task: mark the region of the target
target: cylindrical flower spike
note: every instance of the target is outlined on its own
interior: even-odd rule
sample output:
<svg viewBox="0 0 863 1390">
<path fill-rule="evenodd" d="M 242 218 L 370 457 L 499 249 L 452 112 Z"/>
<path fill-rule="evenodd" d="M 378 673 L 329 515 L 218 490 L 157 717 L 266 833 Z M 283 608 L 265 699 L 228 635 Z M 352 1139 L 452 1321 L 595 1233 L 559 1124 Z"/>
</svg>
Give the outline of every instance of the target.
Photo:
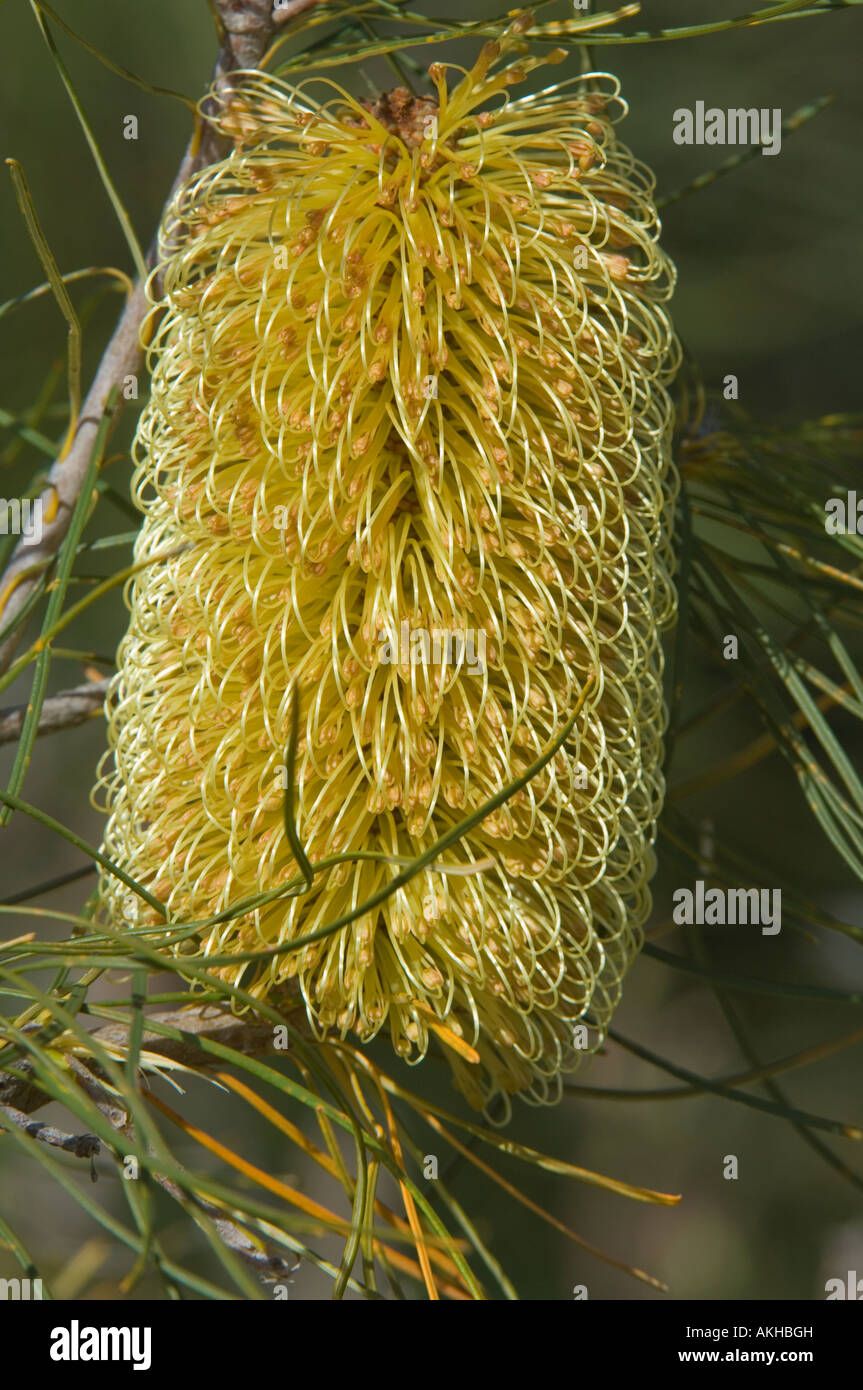
<svg viewBox="0 0 863 1390">
<path fill-rule="evenodd" d="M 669 536 L 674 490 L 667 391 L 679 354 L 665 310 L 674 270 L 658 246 L 652 175 L 614 137 L 623 108 L 614 79 L 600 73 L 515 101 L 506 92 L 534 63 L 499 67 L 502 42 L 486 45 L 474 69 L 448 92 L 444 68 L 432 67 L 437 102 L 398 90 L 364 106 L 339 89 L 325 105 L 263 74 L 239 74 L 220 121 L 236 148 L 179 192 L 163 230 L 162 292 L 150 316 L 152 393 L 137 432 L 135 496 L 144 514 L 127 633 L 109 703 L 112 767 L 102 779 L 110 815 L 104 851 L 168 907 L 173 922 L 198 922 L 299 876 L 284 821 L 284 765 L 295 692 L 301 701 L 294 798 L 299 839 L 316 870 L 312 885 L 199 932 L 203 957 L 290 943 L 351 914 L 412 860 L 535 763 L 583 699 L 573 737 L 530 782 L 384 902 L 295 952 L 218 968 L 258 999 L 294 978 L 315 1031 L 369 1039 L 386 1028 L 399 1055 L 419 1060 L 437 1036 L 468 1099 L 480 1107 L 496 1092 L 555 1098 L 562 1069 L 579 1057 L 575 1025 L 588 1022 L 590 1047 L 601 1041 L 649 909 L 655 823 L 663 800 L 660 631 L 675 611 Z M 161 920 L 114 876 L 102 876 L 103 909 L 128 927 Z"/>
</svg>

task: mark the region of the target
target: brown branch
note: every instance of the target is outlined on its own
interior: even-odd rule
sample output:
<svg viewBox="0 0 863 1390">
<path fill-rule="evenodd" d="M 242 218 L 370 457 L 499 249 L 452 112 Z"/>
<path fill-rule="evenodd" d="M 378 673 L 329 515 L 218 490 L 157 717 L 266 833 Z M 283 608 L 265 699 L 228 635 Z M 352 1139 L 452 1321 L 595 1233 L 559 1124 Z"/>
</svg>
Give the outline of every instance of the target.
<svg viewBox="0 0 863 1390">
<path fill-rule="evenodd" d="M 82 406 L 72 441 L 64 454 L 54 462 L 40 498 L 44 520 L 40 539 L 21 537 L 0 584 L 0 628 L 5 628 L 19 616 L 45 569 L 51 565 L 67 533 L 109 393 L 122 388 L 125 377 L 138 374 L 143 359 L 138 334 L 148 303 L 143 285 L 139 282 L 130 296 Z M 222 43 L 213 76 L 215 90 L 228 73 L 239 68 L 257 68 L 274 33 L 274 12 L 272 0 L 213 0 Z M 224 155 L 226 147 L 206 117 L 213 114 L 215 97 L 204 108 L 205 119 L 193 135 L 179 169 L 166 205 L 183 182 L 198 170 Z M 8 669 L 23 633 L 24 622 L 0 645 L 0 673 Z M 155 240 L 147 256 L 148 266 L 152 268 L 158 256 Z M 112 429 L 121 408 L 118 403 L 112 419 Z"/>
<path fill-rule="evenodd" d="M 52 734 L 63 729 L 80 725 L 101 712 L 109 683 L 108 678 L 66 690 L 44 700 L 38 726 L 38 735 Z M 20 737 L 27 711 L 28 705 L 21 705 L 0 710 L 0 745 L 16 741 Z"/>
<path fill-rule="evenodd" d="M 167 1059 L 197 1068 L 224 1064 L 224 1059 L 209 1056 L 196 1042 L 196 1038 L 214 1041 L 253 1057 L 274 1051 L 273 1024 L 257 1019 L 239 1018 L 227 1008 L 207 1004 L 188 1009 L 154 1013 L 153 1020 L 181 1031 L 183 1036 L 174 1040 L 145 1029 L 140 1047 Z M 29 1119 L 30 1114 L 53 1100 L 33 1085 L 31 1064 L 25 1061 L 19 1065 L 20 1077 L 0 1071 L 0 1114 L 33 1136 L 83 1157 L 93 1157 L 99 1150 L 99 1141 L 94 1135 L 70 1136 Z M 246 1230 L 200 1196 L 192 1201 L 213 1223 L 219 1238 L 265 1282 L 289 1279 L 295 1268 L 273 1242 L 258 1237 L 254 1241 Z M 116 1094 L 101 1084 L 99 1064 L 90 1058 L 88 1065 L 70 1053 L 68 1059 L 78 1085 L 94 1102 L 118 1134 L 131 1138 L 133 1132 L 126 1111 L 118 1107 Z M 112 1049 L 122 1050 L 129 1042 L 126 1025 L 110 1023 L 95 1031 L 94 1039 Z M 172 1180 L 154 1170 L 153 1179 L 188 1212 L 193 1215 L 189 1196 Z M 294 996 L 286 997 L 285 1018 L 301 1028 L 306 1014 Z"/>
<path fill-rule="evenodd" d="M 194 1218 L 192 1207 L 196 1207 L 210 1218 L 220 1239 L 231 1249 L 262 1279 L 269 1282 L 289 1278 L 296 1268 L 272 1242 L 262 1240 L 257 1245 L 244 1228 L 226 1217 L 221 1209 L 198 1196 L 189 1197 L 178 1184 L 154 1170 L 151 1177 Z M 30 1119 L 28 1115 L 7 1105 L 0 1105 L 0 1118 L 5 1119 L 6 1125 L 13 1124 L 35 1139 L 91 1161 L 91 1174 L 95 1177 L 92 1160 L 101 1153 L 101 1141 L 93 1134 L 73 1136 L 53 1127 Z M 132 1140 L 135 1133 L 126 1112 L 115 1105 L 113 1094 L 106 1089 L 95 1075 L 76 1058 L 71 1057 L 77 1083 L 94 1102 L 116 1132 L 123 1137 Z"/>
<path fill-rule="evenodd" d="M 142 355 L 137 335 L 148 303 L 140 282 L 130 297 L 84 401 L 74 437 L 66 453 L 54 462 L 40 500 L 44 520 L 40 539 L 21 537 L 4 574 L 0 591 L 0 626 L 5 627 L 18 616 L 45 570 L 52 562 L 66 535 L 87 468 L 107 398 L 113 389 L 121 387 L 126 376 L 133 375 L 139 370 Z M 23 624 L 0 645 L 0 672 L 5 671 L 12 661 L 23 631 Z"/>
<path fill-rule="evenodd" d="M 92 1158 L 99 1154 L 101 1147 L 99 1139 L 91 1134 L 71 1135 L 52 1126 L 31 1120 L 28 1115 L 10 1106 L 0 1104 L 0 1114 L 6 1123 L 20 1128 L 32 1138 L 71 1153 L 77 1157 Z"/>
<path fill-rule="evenodd" d="M 223 1059 L 213 1057 L 202 1049 L 196 1039 L 216 1042 L 248 1056 L 260 1056 L 274 1051 L 273 1024 L 260 1018 L 240 1017 L 221 1005 L 204 1004 L 190 1008 L 154 1013 L 152 1021 L 175 1029 L 183 1035 L 178 1038 L 166 1037 L 145 1028 L 140 1048 L 160 1057 L 196 1068 L 225 1064 Z M 0 1105 L 9 1106 L 29 1115 L 52 1100 L 34 1084 L 31 1064 L 23 1060 L 17 1067 L 18 1076 L 0 1070 Z M 122 1053 L 128 1044 L 129 1030 L 125 1024 L 109 1023 L 93 1032 L 94 1042 Z M 285 1021 L 310 1036 L 304 1009 L 293 993 L 286 996 L 281 1010 Z M 95 1064 L 90 1060 L 88 1068 L 82 1070 L 74 1057 L 69 1058 L 81 1083 L 92 1077 Z"/>
<path fill-rule="evenodd" d="M 265 1282 L 286 1281 L 298 1266 L 298 1260 L 293 1266 L 272 1242 L 262 1240 L 260 1249 L 241 1226 L 226 1218 L 220 1209 L 200 1197 L 195 1197 L 195 1204 L 211 1221 L 220 1239 L 232 1250 Z M 153 1179 L 191 1215 L 190 1200 L 181 1187 L 172 1180 L 157 1172 L 152 1172 Z"/>
</svg>

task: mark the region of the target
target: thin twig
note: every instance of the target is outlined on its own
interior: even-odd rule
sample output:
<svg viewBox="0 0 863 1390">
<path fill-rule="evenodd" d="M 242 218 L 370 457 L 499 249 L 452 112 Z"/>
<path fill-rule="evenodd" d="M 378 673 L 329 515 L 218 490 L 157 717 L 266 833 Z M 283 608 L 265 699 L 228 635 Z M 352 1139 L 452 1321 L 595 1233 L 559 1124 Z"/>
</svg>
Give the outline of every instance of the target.
<svg viewBox="0 0 863 1390">
<path fill-rule="evenodd" d="M 287 1279 L 296 1270 L 276 1247 L 261 1238 L 257 1245 L 242 1227 L 226 1218 L 223 1210 L 197 1196 L 193 1204 L 212 1221 L 220 1239 L 242 1259 L 260 1277 L 268 1282 Z M 134 1129 L 125 1110 L 116 1107 L 113 1094 L 100 1081 L 97 1075 L 72 1056 L 71 1060 L 78 1085 L 91 1098 L 117 1133 L 134 1142 Z M 33 1137 L 91 1159 L 100 1152 L 101 1143 L 94 1135 L 73 1137 L 31 1120 L 28 1116 L 7 1106 L 0 1106 L 0 1110 Z M 187 1200 L 180 1185 L 154 1170 L 151 1177 L 172 1197 L 188 1210 Z"/>
<path fill-rule="evenodd" d="M 80 725 L 101 712 L 109 683 L 108 678 L 63 691 L 44 701 L 38 727 L 38 735 L 52 734 L 63 729 Z M 0 710 L 0 745 L 16 741 L 21 733 L 28 708 L 25 704 Z"/>
<path fill-rule="evenodd" d="M 20 1128 L 32 1138 L 70 1153 L 81 1158 L 93 1158 L 101 1152 L 101 1144 L 98 1138 L 91 1134 L 71 1135 L 52 1126 L 33 1120 L 26 1114 L 10 1106 L 0 1104 L 0 1114 L 7 1124 L 13 1124 Z"/>
<path fill-rule="evenodd" d="M 112 418 L 112 429 L 121 408 L 124 379 L 138 374 L 143 359 L 138 335 L 147 307 L 147 296 L 140 280 L 129 298 L 84 401 L 76 429 L 64 453 L 54 462 L 41 496 L 43 522 L 41 538 L 21 536 L 0 584 L 0 627 L 5 627 L 21 613 L 41 576 L 52 563 L 66 535 L 91 456 L 94 438 L 112 389 L 121 397 Z M 239 68 L 257 68 L 274 33 L 274 12 L 272 0 L 214 0 L 214 10 L 219 24 L 221 45 L 213 76 L 214 90 L 228 73 Z M 214 114 L 215 97 L 204 105 L 204 117 L 189 143 L 165 206 L 169 205 L 176 190 L 196 171 L 223 156 L 227 147 L 207 117 Z M 0 673 L 9 667 L 25 627 L 23 621 L 0 647 Z M 148 269 L 156 264 L 158 243 L 154 240 L 147 257 Z"/>
<path fill-rule="evenodd" d="M 248 1056 L 259 1056 L 274 1051 L 273 1025 L 265 1020 L 239 1017 L 228 1008 L 209 1003 L 185 1009 L 153 1013 L 152 1022 L 176 1029 L 183 1035 L 179 1038 L 169 1038 L 145 1028 L 140 1048 L 167 1060 L 198 1068 L 218 1064 L 220 1059 L 209 1056 L 197 1045 L 196 1038 L 215 1042 Z M 16 1067 L 19 1076 L 0 1071 L 0 1103 L 31 1114 L 52 1099 L 33 1084 L 31 1064 L 23 1060 Z M 124 1023 L 108 1023 L 94 1032 L 94 1041 L 122 1054 L 128 1043 L 129 1029 Z M 295 998 L 287 996 L 281 1012 L 286 1021 L 302 1029 L 306 1014 Z M 86 1080 L 79 1070 L 74 1057 L 69 1057 L 80 1083 Z M 92 1060 L 86 1075 L 92 1077 Z"/>
<path fill-rule="evenodd" d="M 271 1243 L 259 1237 L 260 1245 L 256 1245 L 242 1227 L 225 1217 L 220 1208 L 197 1196 L 193 1205 L 211 1220 L 217 1234 L 224 1244 L 235 1253 L 265 1282 L 287 1281 L 299 1266 L 299 1260 L 293 1264 Z M 193 1216 L 194 1210 L 179 1184 L 155 1171 L 151 1174 L 159 1186 Z"/>
</svg>

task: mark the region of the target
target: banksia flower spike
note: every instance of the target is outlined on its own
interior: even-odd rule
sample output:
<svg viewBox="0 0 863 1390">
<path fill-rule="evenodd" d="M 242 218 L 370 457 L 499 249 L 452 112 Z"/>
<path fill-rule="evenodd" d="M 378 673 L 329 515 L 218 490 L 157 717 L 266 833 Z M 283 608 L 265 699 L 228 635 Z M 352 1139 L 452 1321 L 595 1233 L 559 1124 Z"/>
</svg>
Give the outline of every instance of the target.
<svg viewBox="0 0 863 1390">
<path fill-rule="evenodd" d="M 649 909 L 655 823 L 663 800 L 660 630 L 674 617 L 669 536 L 674 489 L 667 387 L 679 355 L 665 310 L 674 270 L 658 246 L 652 175 L 616 139 L 614 125 L 625 111 L 614 78 L 596 74 L 514 101 L 508 93 L 537 62 L 498 60 L 523 45 L 520 21 L 449 91 L 444 67 L 431 67 L 437 100 L 397 90 L 363 105 L 332 84 L 325 103 L 258 72 L 237 75 L 219 121 L 235 150 L 182 188 L 165 223 L 159 293 L 149 322 L 152 392 L 137 434 L 135 494 L 144 515 L 130 595 L 131 617 L 109 703 L 112 766 L 102 781 L 110 814 L 104 852 L 164 903 L 174 923 L 204 922 L 249 897 L 285 886 L 300 871 L 284 819 L 285 757 L 295 697 L 301 702 L 294 793 L 298 838 L 316 871 L 310 887 L 199 930 L 196 958 L 220 955 L 219 974 L 262 1000 L 292 979 L 318 1035 L 390 1035 L 397 1054 L 419 1061 L 436 1034 L 466 1095 L 480 1107 L 497 1091 L 553 1100 L 581 1020 L 601 1042 Z M 295 951 L 226 965 L 224 958 L 307 937 L 355 911 L 447 832 L 518 778 L 550 747 L 581 700 L 573 735 L 534 777 L 378 906 Z M 158 931 L 160 917 L 115 877 L 103 875 L 101 902 L 114 921 Z"/>
</svg>

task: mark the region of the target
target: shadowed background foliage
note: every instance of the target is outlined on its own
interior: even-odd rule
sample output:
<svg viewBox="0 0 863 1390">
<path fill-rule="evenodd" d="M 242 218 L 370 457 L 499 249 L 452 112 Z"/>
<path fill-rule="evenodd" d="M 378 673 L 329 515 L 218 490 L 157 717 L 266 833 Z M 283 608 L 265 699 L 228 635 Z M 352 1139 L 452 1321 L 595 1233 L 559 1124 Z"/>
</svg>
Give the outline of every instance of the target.
<svg viewBox="0 0 863 1390">
<path fill-rule="evenodd" d="M 858 406 L 860 240 L 861 16 L 852 11 L 694 39 L 593 50 L 594 67 L 616 73 L 631 109 L 621 137 L 657 174 L 660 194 L 668 194 L 726 158 L 727 149 L 674 145 L 671 114 L 680 106 L 780 107 L 784 116 L 828 92 L 836 99 L 771 157 L 759 157 L 666 210 L 664 242 L 679 270 L 674 322 L 710 391 L 730 372 L 739 377 L 741 406 L 761 422 L 786 427 Z M 664 1280 L 675 1298 L 823 1298 L 825 1278 L 863 1267 L 862 1190 L 832 1171 L 784 1121 L 714 1096 L 628 1101 L 574 1093 L 554 1110 L 516 1109 L 512 1136 L 585 1167 L 683 1196 L 676 1209 L 647 1207 L 503 1161 L 500 1170 L 589 1241 Z M 0 40 L 7 58 L 0 114 L 3 153 L 22 162 L 48 240 L 62 271 L 92 265 L 131 267 L 129 253 L 28 4 L 0 10 Z M 757 863 L 765 887 L 788 882 L 846 922 L 863 926 L 860 888 L 809 815 L 790 768 L 775 755 L 679 805 Z M 123 82 L 56 30 L 55 34 L 141 243 L 148 244 L 188 136 L 190 115 L 182 105 Z M 216 47 L 206 0 L 149 0 L 143 4 L 57 0 L 56 11 L 105 54 L 152 82 L 196 98 L 206 85 Z M 453 1185 L 524 1298 L 568 1299 L 575 1285 L 587 1285 L 591 1298 L 664 1297 L 580 1252 L 465 1165 Z M 614 1029 L 664 1058 L 711 1078 L 744 1072 L 748 1065 L 717 1002 L 701 981 L 646 957 L 632 969 Z M 64 1291 L 112 1299 L 131 1257 L 113 1248 L 68 1200 L 0 1140 L 0 1185 L 0 1207 Z M 814 935 L 788 922 L 778 936 L 762 938 L 747 928 L 714 928 L 707 943 L 714 966 L 744 975 L 806 981 L 816 959 L 819 984 L 851 990 L 863 985 L 859 948 L 837 934 Z M 97 720 L 38 743 L 24 795 L 94 843 L 101 838 L 101 819 L 86 801 L 105 734 Z M 60 375 L 54 401 L 63 402 L 64 328 L 54 303 L 47 297 L 0 322 L 0 407 L 18 417 L 31 407 L 52 370 Z M 736 993 L 735 1004 L 763 1060 L 785 1056 L 860 1027 L 859 1009 Z M 285 1138 L 209 1086 L 192 1081 L 183 1109 L 267 1169 L 318 1195 L 323 1185 Z M 2 833 L 2 898 L 83 863 L 74 849 L 18 814 Z M 851 1047 L 791 1074 L 787 1092 L 796 1107 L 860 1124 L 860 1053 Z M 670 781 L 681 785 L 763 733 L 757 715 L 743 704 L 717 729 L 710 723 L 679 742 Z M 0 303 L 43 279 L 8 182 L 0 183 L 4 252 L 0 265 Z M 576 1085 L 639 1090 L 681 1084 L 613 1044 Z M 120 306 L 119 295 L 95 296 L 96 280 L 72 288 L 75 304 L 85 313 L 84 378 L 88 382 Z M 67 644 L 110 660 L 126 619 L 116 592 L 69 630 Z M 736 15 L 745 7 L 737 0 L 647 0 L 636 27 L 656 28 Z M 41 459 L 12 429 L 0 432 L 0 492 L 14 498 L 26 487 Z M 666 949 L 689 950 L 681 929 L 667 930 L 673 890 L 692 880 L 664 854 L 655 887 L 656 942 Z M 684 711 L 696 710 L 730 679 L 721 652 L 691 654 Z M 121 497 L 128 493 L 130 410 L 113 438 L 108 478 Z M 359 94 L 394 83 L 383 59 L 339 76 Z M 431 1062 L 407 1079 L 456 1109 L 444 1069 Z M 328 1298 L 329 1281 L 303 1265 L 294 1276 L 291 1298 Z M 133 530 L 134 517 L 106 503 L 93 532 Z M 57 661 L 51 671 L 52 690 L 80 683 L 82 663 Z M 51 906 L 77 912 L 88 890 L 86 882 L 53 893 Z M 475 44 L 429 49 L 429 58 L 470 61 Z M 831 720 L 859 762 L 861 747 L 850 717 Z M 855 1143 L 827 1139 L 845 1160 L 863 1171 Z M 94 554 L 90 573 L 111 573 L 117 553 Z M 180 1161 L 201 1162 L 200 1151 L 183 1138 L 175 1151 Z M 24 677 L 3 698 L 4 705 L 27 699 Z M 726 1155 L 739 1158 L 739 1180 L 722 1178 Z M 138 140 L 123 139 L 124 116 L 138 117 Z M 4 939 L 33 925 L 6 915 Z M 707 417 L 714 428 L 732 419 L 720 402 Z M 0 1277 L 16 1273 L 15 1261 L 0 1248 Z M 39 427 L 55 439 L 62 422 L 48 414 Z M 99 1163 L 100 1183 L 118 1185 L 113 1166 Z M 471 4 L 470 19 L 495 12 L 495 5 Z M 209 1271 L 211 1255 L 182 1254 Z M 133 1296 L 155 1296 L 145 1278 Z M 4 776 L 15 751 L 3 748 Z"/>
</svg>

